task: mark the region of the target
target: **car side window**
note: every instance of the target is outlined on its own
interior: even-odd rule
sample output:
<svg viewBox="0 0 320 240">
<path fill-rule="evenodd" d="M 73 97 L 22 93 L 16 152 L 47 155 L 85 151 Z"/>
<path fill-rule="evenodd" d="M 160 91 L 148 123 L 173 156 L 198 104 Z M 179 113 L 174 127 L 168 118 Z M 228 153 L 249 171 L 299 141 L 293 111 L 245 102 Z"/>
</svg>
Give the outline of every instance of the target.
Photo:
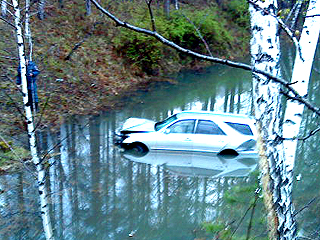
<svg viewBox="0 0 320 240">
<path fill-rule="evenodd" d="M 220 135 L 226 135 L 220 127 L 215 123 L 211 121 L 207 120 L 199 120 L 197 126 L 196 130 L 196 134 L 203 134 Z"/>
<path fill-rule="evenodd" d="M 170 131 L 170 133 L 193 133 L 194 131 L 195 120 L 182 120 L 175 123 L 168 128 Z"/>
<path fill-rule="evenodd" d="M 234 129 L 239 132 L 245 135 L 249 135 L 252 136 L 253 134 L 253 133 L 249 125 L 245 124 L 236 123 L 228 122 L 224 122 Z"/>
</svg>

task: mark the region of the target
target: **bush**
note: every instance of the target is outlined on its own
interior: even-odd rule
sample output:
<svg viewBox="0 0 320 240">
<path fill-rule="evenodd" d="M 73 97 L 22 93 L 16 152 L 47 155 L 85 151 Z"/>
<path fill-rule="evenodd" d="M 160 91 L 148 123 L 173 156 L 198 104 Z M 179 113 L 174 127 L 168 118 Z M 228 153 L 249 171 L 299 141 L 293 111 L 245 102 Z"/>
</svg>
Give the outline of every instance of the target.
<svg viewBox="0 0 320 240">
<path fill-rule="evenodd" d="M 228 14 L 231 18 L 232 21 L 238 25 L 245 28 L 245 29 L 249 29 L 250 27 L 250 16 L 248 8 L 248 4 L 246 0 L 231 0 L 226 6 L 228 13 Z"/>
<path fill-rule="evenodd" d="M 213 6 L 208 9 L 194 11 L 188 10 L 184 10 L 172 11 L 169 19 L 160 12 L 155 12 L 156 18 L 155 23 L 157 31 L 165 37 L 183 47 L 199 52 L 206 53 L 206 49 L 204 44 L 195 29 L 195 27 L 200 31 L 202 36 L 211 47 L 215 53 L 226 53 L 233 39 L 225 27 L 226 22 L 220 19 L 215 16 L 216 9 Z M 179 55 L 172 52 L 168 55 L 164 45 L 152 37 L 138 33 L 122 28 L 117 36 L 112 40 L 118 53 L 125 58 L 132 64 L 148 74 L 153 73 L 158 67 L 162 59 L 168 60 L 177 59 Z M 131 13 L 132 17 L 132 24 L 145 28 L 150 29 L 150 18 L 145 9 L 141 8 Z"/>
</svg>

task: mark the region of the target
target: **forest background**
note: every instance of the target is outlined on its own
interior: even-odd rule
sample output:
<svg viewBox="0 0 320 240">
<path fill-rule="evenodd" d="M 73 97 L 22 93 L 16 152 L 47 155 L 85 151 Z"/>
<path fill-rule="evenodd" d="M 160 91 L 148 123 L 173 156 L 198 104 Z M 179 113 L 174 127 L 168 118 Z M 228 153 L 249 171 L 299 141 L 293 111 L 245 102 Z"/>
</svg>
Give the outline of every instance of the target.
<svg viewBox="0 0 320 240">
<path fill-rule="evenodd" d="M 118 28 L 103 15 L 84 1 L 54 1 L 50 0 L 45 5 L 41 5 L 41 1 L 32 1 L 30 25 L 33 43 L 32 57 L 41 72 L 37 81 L 40 104 L 40 111 L 36 116 L 35 122 L 37 130 L 48 127 L 53 128 L 60 125 L 67 116 L 78 114 L 97 114 L 103 110 L 121 108 L 122 103 L 121 98 L 131 96 L 138 90 L 148 91 L 149 85 L 155 82 L 163 81 L 169 84 L 176 84 L 170 76 L 184 68 L 193 69 L 199 71 L 210 63 L 189 57 L 165 46 L 152 37 L 133 32 L 124 28 Z M 167 1 L 152 1 L 152 8 L 155 21 L 156 30 L 168 39 L 184 47 L 195 51 L 228 59 L 242 58 L 249 55 L 250 29 L 250 20 L 247 0 L 217 0 L 213 1 L 203 0 Z M 2 13 L 0 24 L 0 67 L 1 71 L 0 92 L 1 101 L 0 108 L 1 115 L 0 126 L 1 135 L 14 135 L 24 131 L 25 127 L 21 93 L 15 83 L 19 61 L 13 26 L 7 22 L 9 13 Z M 125 1 L 114 1 L 110 0 L 103 3 L 107 7 L 124 21 L 147 29 L 152 27 L 146 0 Z M 292 8 L 290 1 L 280 1 L 279 6 L 283 10 Z M 40 17 L 39 6 L 45 7 Z"/>
</svg>

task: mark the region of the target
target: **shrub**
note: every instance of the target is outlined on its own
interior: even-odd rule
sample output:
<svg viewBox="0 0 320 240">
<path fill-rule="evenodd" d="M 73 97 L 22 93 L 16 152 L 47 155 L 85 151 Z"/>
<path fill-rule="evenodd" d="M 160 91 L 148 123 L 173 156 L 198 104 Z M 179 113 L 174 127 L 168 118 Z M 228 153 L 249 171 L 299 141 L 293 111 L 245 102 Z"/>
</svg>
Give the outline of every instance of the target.
<svg viewBox="0 0 320 240">
<path fill-rule="evenodd" d="M 223 53 L 227 52 L 233 39 L 225 27 L 226 23 L 215 16 L 216 9 L 212 7 L 208 9 L 194 11 L 188 10 L 184 10 L 172 11 L 170 18 L 165 17 L 161 12 L 155 12 L 156 18 L 155 23 L 157 32 L 158 32 L 170 40 L 186 48 L 201 52 L 206 52 L 205 46 L 195 29 L 198 28 L 202 36 L 213 49 L 214 53 Z M 162 59 L 168 60 L 177 58 L 177 53 L 169 52 L 173 55 L 168 55 L 165 50 L 166 47 L 152 37 L 138 33 L 122 28 L 117 36 L 113 40 L 116 49 L 120 55 L 124 57 L 133 65 L 139 68 L 149 74 L 157 70 L 159 64 Z M 132 24 L 137 25 L 141 27 L 150 29 L 150 18 L 145 9 L 141 8 L 131 13 L 132 17 Z"/>
</svg>

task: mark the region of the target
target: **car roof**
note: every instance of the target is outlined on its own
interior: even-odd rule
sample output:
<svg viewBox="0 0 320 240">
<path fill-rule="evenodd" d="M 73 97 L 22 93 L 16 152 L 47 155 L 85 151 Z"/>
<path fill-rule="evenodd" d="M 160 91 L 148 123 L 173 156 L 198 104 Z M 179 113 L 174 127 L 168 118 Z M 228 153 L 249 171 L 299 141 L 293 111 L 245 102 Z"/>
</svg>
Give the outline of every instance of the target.
<svg viewBox="0 0 320 240">
<path fill-rule="evenodd" d="M 177 118 L 180 119 L 184 118 L 188 118 L 192 117 L 193 118 L 212 119 L 219 119 L 223 121 L 229 121 L 244 122 L 248 123 L 249 120 L 250 122 L 254 121 L 254 118 L 251 116 L 241 114 L 227 113 L 220 112 L 204 111 L 183 111 L 179 113 L 177 113 Z"/>
</svg>

